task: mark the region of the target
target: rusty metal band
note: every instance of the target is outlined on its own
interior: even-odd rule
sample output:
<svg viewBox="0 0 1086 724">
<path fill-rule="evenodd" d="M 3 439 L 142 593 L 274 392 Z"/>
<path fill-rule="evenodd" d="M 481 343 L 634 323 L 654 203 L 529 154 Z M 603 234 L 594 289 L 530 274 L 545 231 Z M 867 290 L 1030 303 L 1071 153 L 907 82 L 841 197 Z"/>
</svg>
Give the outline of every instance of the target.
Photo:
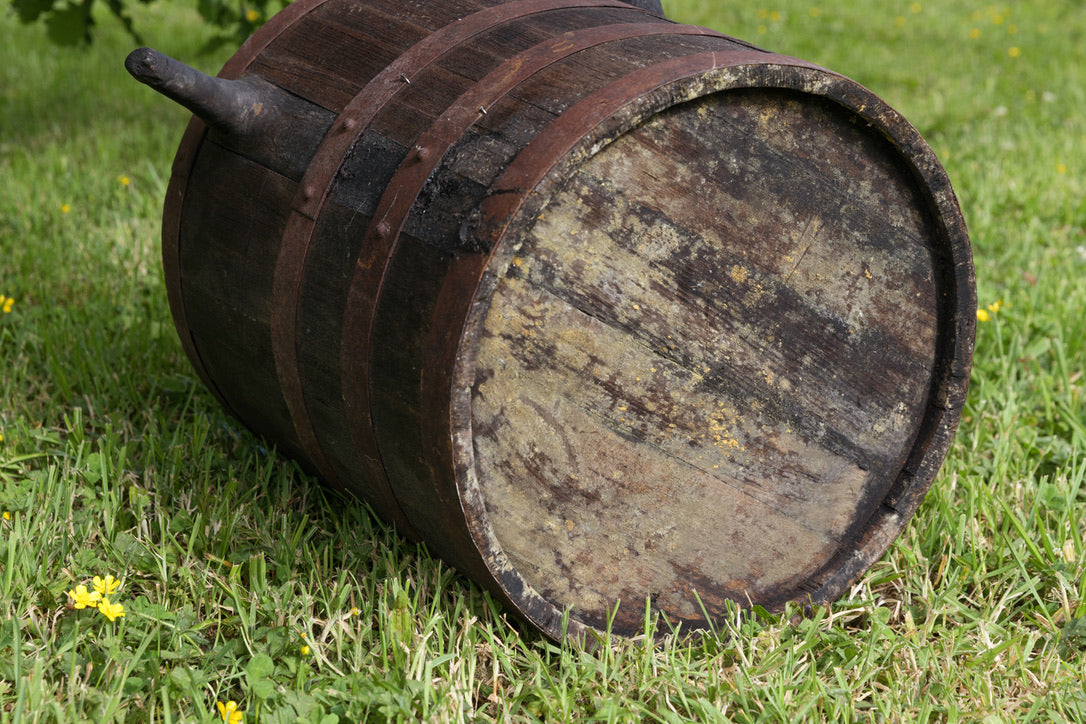
<svg viewBox="0 0 1086 724">
<path fill-rule="evenodd" d="M 469 484 L 472 461 L 470 446 L 470 400 L 462 398 L 471 385 L 477 340 L 464 337 L 485 318 L 487 303 L 478 296 L 490 293 L 481 283 L 487 270 L 506 252 L 499 243 L 514 223 L 538 211 L 527 206 L 530 197 L 545 198 L 546 193 L 532 193 L 553 174 L 564 178 L 607 140 L 616 138 L 649 114 L 708 93 L 758 86 L 811 92 L 841 104 L 871 124 L 873 131 L 890 138 L 917 175 L 939 189 L 950 189 L 943 171 L 914 128 L 867 89 L 839 75 L 806 61 L 767 53 L 741 50 L 705 53 L 672 60 L 631 73 L 583 99 L 548 126 L 512 162 L 492 186 L 482 205 L 481 243 L 491 247 L 491 258 L 462 257 L 454 263 L 439 294 L 425 354 L 427 358 L 457 360 L 452 366 L 432 369 L 420 394 L 426 435 L 449 435 L 447 416 L 451 412 L 453 434 L 461 438 L 454 453 L 464 515 L 477 547 L 504 589 L 519 592 L 515 607 L 551 635 L 561 635 L 562 614 L 525 582 L 507 559 L 489 524 L 481 491 Z M 969 262 L 965 230 L 953 198 L 937 193 L 932 205 L 956 266 Z M 869 533 L 851 550 L 873 561 L 889 543 L 885 529 L 897 511 L 884 505 L 874 516 Z M 958 379 L 962 345 L 969 346 L 972 327 L 965 313 L 952 320 L 958 328 L 954 343 L 949 343 L 951 376 Z M 738 82 L 683 83 L 698 77 L 743 66 L 759 66 L 762 72 L 742 76 Z M 813 588 L 815 599 L 866 565 L 848 564 Z M 955 279 L 951 295 L 961 309 L 976 303 L 970 286 Z M 940 456 L 949 443 L 949 432 L 923 457 Z M 475 298 L 465 299 L 452 285 L 478 289 Z M 823 82 L 809 87 L 803 81 L 815 72 Z M 639 103 L 638 111 L 619 116 L 621 109 Z M 942 418 L 937 410 L 928 410 L 936 427 Z"/>
<path fill-rule="evenodd" d="M 300 442 L 313 463 L 324 476 L 333 481 L 338 479 L 318 442 L 306 405 L 299 366 L 297 343 L 297 304 L 303 280 L 306 260 L 315 225 L 340 168 L 348 153 L 382 109 L 407 86 L 405 82 L 463 43 L 502 24 L 539 13 L 572 8 L 608 7 L 636 9 L 619 0 L 516 0 L 487 8 L 437 30 L 408 49 L 366 84 L 344 108 L 313 156 L 301 183 L 285 228 L 274 273 L 273 297 L 280 302 L 273 307 L 271 326 L 273 353 L 281 387 Z M 371 426 L 353 433 L 364 455 L 380 460 Z M 362 405 L 352 409 L 369 421 L 368 395 Z"/>
<path fill-rule="evenodd" d="M 361 409 L 370 409 L 372 337 L 385 287 L 393 282 L 385 278 L 397 250 L 400 236 L 428 179 L 439 167 L 449 150 L 475 123 L 485 116 L 487 108 L 502 99 L 534 75 L 585 50 L 631 38 L 667 35 L 717 35 L 711 30 L 657 21 L 646 23 L 623 23 L 586 28 L 557 35 L 508 59 L 464 93 L 421 136 L 388 185 L 379 203 L 366 234 L 366 242 L 351 282 L 343 325 L 341 366 L 345 399 L 350 399 Z M 454 497 L 450 507 L 413 505 L 414 497 L 409 495 L 401 505 L 402 510 L 410 508 L 416 519 L 458 510 Z M 370 417 L 372 429 L 367 434 L 377 435 L 377 421 Z"/>
<path fill-rule="evenodd" d="M 632 8 L 620 0 L 515 0 L 474 13 L 435 31 L 406 50 L 366 84 L 344 108 L 313 156 L 293 205 L 293 210 L 315 221 L 347 153 L 385 106 L 410 83 L 410 79 L 465 42 L 500 25 L 531 15 L 556 10 L 583 7 L 603 7 Z"/>
<path fill-rule="evenodd" d="M 180 265 L 180 228 L 184 205 L 185 193 L 192 170 L 207 131 L 206 124 L 194 115 L 187 126 L 174 159 L 164 203 L 162 230 L 162 257 L 167 297 L 173 319 L 182 347 L 201 380 L 225 409 L 235 414 L 207 371 L 190 332 L 181 288 L 182 284 Z M 240 76 L 262 51 L 302 16 L 329 0 L 297 0 L 272 18 L 246 40 L 237 53 L 228 60 L 219 73 L 219 77 L 234 78 Z"/>
</svg>

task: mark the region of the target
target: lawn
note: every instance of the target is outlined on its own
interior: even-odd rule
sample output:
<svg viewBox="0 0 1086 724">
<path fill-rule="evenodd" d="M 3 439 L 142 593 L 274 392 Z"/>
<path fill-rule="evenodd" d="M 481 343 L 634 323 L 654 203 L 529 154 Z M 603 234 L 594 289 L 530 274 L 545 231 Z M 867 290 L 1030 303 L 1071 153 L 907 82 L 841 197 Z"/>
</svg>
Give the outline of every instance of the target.
<svg viewBox="0 0 1086 724">
<path fill-rule="evenodd" d="M 1086 15 L 1076 1 L 1005 4 L 942 0 L 903 4 L 780 2 L 760 8 L 739 3 L 665 0 L 667 13 L 839 71 L 875 91 L 910 120 L 939 155 L 955 186 L 972 236 L 980 304 L 975 364 L 962 424 L 931 492 L 898 541 L 843 599 L 804 618 L 766 613 L 734 617 L 713 636 L 606 642 L 594 652 L 550 642 L 508 618 L 488 595 L 418 545 L 407 543 L 360 506 L 329 491 L 238 426 L 202 387 L 180 348 L 167 308 L 158 247 L 162 197 L 187 114 L 126 76 L 121 63 L 134 42 L 104 14 L 90 49 L 59 49 L 47 43 L 44 30 L 0 14 L 0 376 L 0 722 L 222 721 L 218 705 L 234 701 L 248 722 L 461 721 L 1086 721 L 1086 314 Z M 139 8 L 136 21 L 148 44 L 213 73 L 232 50 L 200 51 L 212 36 L 187 3 Z M 113 605 L 94 608 L 95 578 Z"/>
</svg>

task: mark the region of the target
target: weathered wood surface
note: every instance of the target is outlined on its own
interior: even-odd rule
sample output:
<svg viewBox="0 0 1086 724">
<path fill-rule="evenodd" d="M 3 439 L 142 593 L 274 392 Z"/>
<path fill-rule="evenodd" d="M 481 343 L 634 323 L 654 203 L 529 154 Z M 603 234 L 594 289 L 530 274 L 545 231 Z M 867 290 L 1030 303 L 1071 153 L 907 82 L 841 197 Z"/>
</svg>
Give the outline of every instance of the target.
<svg viewBox="0 0 1086 724">
<path fill-rule="evenodd" d="M 716 96 L 657 116 L 590 159 L 547 203 L 498 284 L 483 330 L 472 397 L 477 469 L 497 539 L 535 589 L 602 626 L 616 599 L 629 603 L 619 614 L 624 628 L 637 626 L 644 597 L 685 619 L 700 617 L 696 593 L 712 614 L 722 614 L 724 599 L 778 604 L 803 596 L 834 557 L 851 548 L 901 468 L 916 434 L 936 361 L 937 268 L 925 240 L 933 234 L 914 201 L 917 192 L 888 144 L 852 124 L 848 115 L 795 95 L 752 91 Z"/>
<path fill-rule="evenodd" d="M 961 410 L 971 355 L 975 302 L 968 239 L 945 174 L 913 128 L 863 87 L 804 62 L 773 55 L 708 30 L 682 26 L 615 0 L 299 0 L 257 33 L 227 65 L 222 75 L 269 83 L 290 96 L 290 119 L 270 143 L 192 123 L 177 155 L 164 218 L 164 259 L 172 309 L 187 351 L 204 380 L 239 418 L 453 563 L 542 630 L 557 637 L 567 608 L 573 635 L 603 624 L 618 601 L 617 633 L 637 632 L 647 602 L 671 620 L 698 627 L 729 600 L 777 607 L 789 599 L 831 599 L 880 556 L 914 511 L 942 461 Z"/>
</svg>

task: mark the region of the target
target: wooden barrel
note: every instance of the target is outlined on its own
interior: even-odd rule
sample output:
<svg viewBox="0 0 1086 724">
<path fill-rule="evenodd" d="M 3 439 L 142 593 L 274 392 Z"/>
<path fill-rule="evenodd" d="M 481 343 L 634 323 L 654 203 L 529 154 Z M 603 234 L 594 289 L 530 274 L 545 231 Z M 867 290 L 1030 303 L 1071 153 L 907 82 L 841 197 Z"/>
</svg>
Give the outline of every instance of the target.
<svg viewBox="0 0 1086 724">
<path fill-rule="evenodd" d="M 948 449 L 964 403 L 975 329 L 974 277 L 967 232 L 946 174 L 916 131 L 886 103 L 853 81 L 807 62 L 765 52 L 708 29 L 682 25 L 614 0 L 298 0 L 254 35 L 220 75 L 242 90 L 243 119 L 192 103 L 210 121 L 192 120 L 177 154 L 164 215 L 164 262 L 171 306 L 184 347 L 205 382 L 233 414 L 486 587 L 511 609 L 552 637 L 604 627 L 629 636 L 641 630 L 647 607 L 689 630 L 723 615 L 728 601 L 777 609 L 789 601 L 832 601 L 881 556 L 918 507 Z"/>
</svg>

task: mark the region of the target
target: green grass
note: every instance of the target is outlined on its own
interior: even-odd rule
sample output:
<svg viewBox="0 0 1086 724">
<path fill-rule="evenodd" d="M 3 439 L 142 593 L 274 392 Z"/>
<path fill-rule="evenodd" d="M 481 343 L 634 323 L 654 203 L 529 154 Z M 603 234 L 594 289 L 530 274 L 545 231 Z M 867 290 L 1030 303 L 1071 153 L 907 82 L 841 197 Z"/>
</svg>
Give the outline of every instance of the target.
<svg viewBox="0 0 1086 724">
<path fill-rule="evenodd" d="M 914 123 L 945 162 L 971 228 L 981 306 L 1003 302 L 979 328 L 971 390 L 959 434 L 929 496 L 900 539 L 844 599 L 804 620 L 765 614 L 734 618 L 716 635 L 693 641 L 610 641 L 594 654 L 550 643 L 508 621 L 488 596 L 420 547 L 404 542 L 359 506 L 330 493 L 239 428 L 201 387 L 181 351 L 167 309 L 158 255 L 158 228 L 165 182 L 187 114 L 129 79 L 121 66 L 132 42 L 104 16 L 96 44 L 86 52 L 50 48 L 42 30 L 0 20 L 0 293 L 16 300 L 0 324 L 0 721 L 211 721 L 218 701 L 236 700 L 247 721 L 480 720 L 812 721 L 1086 721 L 1086 400 L 1083 396 L 1086 320 L 1086 16 L 1075 1 L 995 5 L 945 0 L 875 9 L 872 3 L 779 2 L 771 6 L 665 0 L 669 13 L 838 70 L 876 91 Z M 211 72 L 230 54 L 200 55 L 196 50 L 211 36 L 191 10 L 169 5 L 140 10 L 136 21 L 150 44 Z M 113 622 L 92 609 L 72 610 L 67 591 L 107 573 L 118 577 L 125 616 Z"/>
</svg>

